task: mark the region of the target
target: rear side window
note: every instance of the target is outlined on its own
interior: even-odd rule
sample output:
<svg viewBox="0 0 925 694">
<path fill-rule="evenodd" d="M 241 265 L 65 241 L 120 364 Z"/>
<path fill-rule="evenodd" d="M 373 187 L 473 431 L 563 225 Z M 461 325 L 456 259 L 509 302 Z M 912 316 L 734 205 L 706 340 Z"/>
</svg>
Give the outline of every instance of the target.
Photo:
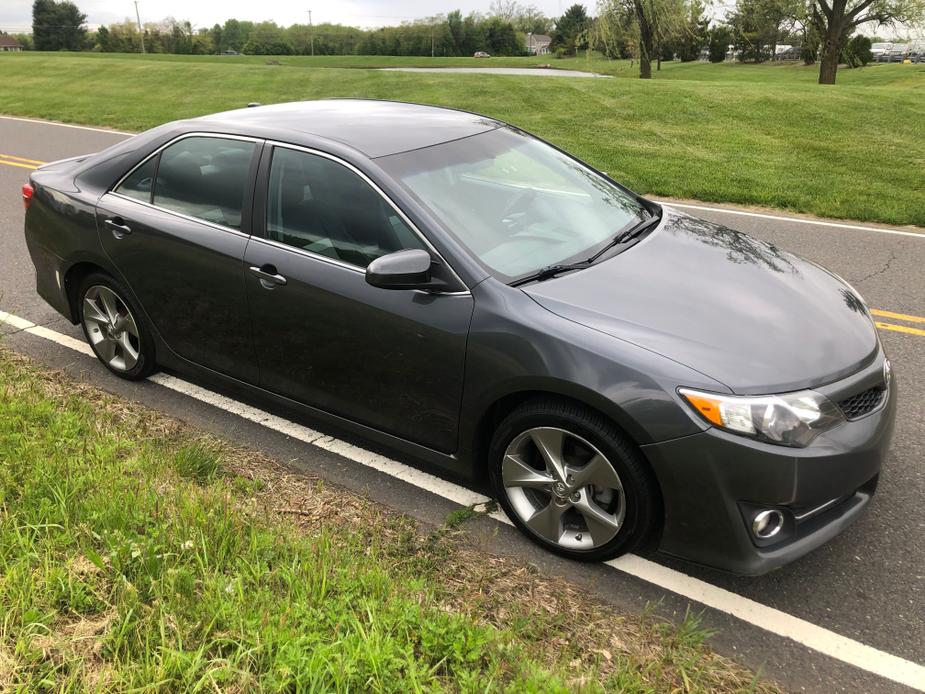
<svg viewBox="0 0 925 694">
<path fill-rule="evenodd" d="M 349 168 L 322 156 L 277 147 L 272 156 L 267 205 L 267 235 L 272 240 L 364 268 L 373 260 L 392 251 L 424 248 L 422 241 L 403 221 L 394 208 L 373 188 Z"/>
<path fill-rule="evenodd" d="M 248 185 L 250 167 L 255 148 L 254 142 L 208 137 L 189 137 L 174 144 L 161 151 L 153 200 L 154 204 L 189 216 L 236 229 L 240 229 L 246 189 Z"/>
<path fill-rule="evenodd" d="M 151 202 L 151 195 L 156 167 L 157 157 L 152 157 L 129 175 L 115 191 L 125 196 L 147 203 Z"/>
</svg>

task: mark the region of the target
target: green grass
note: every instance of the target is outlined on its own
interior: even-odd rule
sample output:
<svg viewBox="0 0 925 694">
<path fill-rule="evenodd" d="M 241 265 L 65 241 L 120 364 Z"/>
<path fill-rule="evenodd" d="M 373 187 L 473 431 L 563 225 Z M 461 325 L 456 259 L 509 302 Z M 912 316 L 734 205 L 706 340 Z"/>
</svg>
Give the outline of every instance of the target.
<svg viewBox="0 0 925 694">
<path fill-rule="evenodd" d="M 253 453 L 232 449 L 165 417 L 38 369 L 0 348 L 0 691 L 484 691 L 769 692 L 777 690 L 704 647 L 709 632 L 689 613 L 678 627 L 617 615 L 566 584 L 537 577 L 510 561 L 479 554 L 448 528 L 425 532 L 400 515 L 384 512 L 361 498 L 294 475 Z"/>
<path fill-rule="evenodd" d="M 56 55 L 22 53 L 0 58 L 0 109 L 6 113 L 139 130 L 167 121 L 237 107 L 252 101 L 266 103 L 337 96 L 388 98 L 453 106 L 488 114 L 535 132 L 583 158 L 640 192 L 663 196 L 774 207 L 832 217 L 925 226 L 925 188 L 922 184 L 925 148 L 921 125 L 925 109 L 925 65 L 882 65 L 839 72 L 839 84 L 830 88 L 815 84 L 815 68 L 791 65 L 666 64 L 654 81 L 639 81 L 626 61 L 541 58 L 554 66 L 605 71 L 619 76 L 609 80 L 479 75 L 411 74 L 355 69 L 360 67 L 435 64 L 497 65 L 537 63 L 536 58 L 444 59 L 361 57 L 280 57 L 276 66 L 261 57 L 126 56 L 106 54 Z M 31 152 L 8 151 L 23 157 Z"/>
</svg>

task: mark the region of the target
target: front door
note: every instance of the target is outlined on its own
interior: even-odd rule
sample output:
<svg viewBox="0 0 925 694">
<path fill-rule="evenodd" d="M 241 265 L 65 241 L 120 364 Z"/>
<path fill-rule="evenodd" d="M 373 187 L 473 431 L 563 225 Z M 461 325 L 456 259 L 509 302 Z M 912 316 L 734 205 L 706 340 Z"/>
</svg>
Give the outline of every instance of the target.
<svg viewBox="0 0 925 694">
<path fill-rule="evenodd" d="M 355 170 L 319 154 L 277 147 L 272 154 L 266 205 L 266 238 L 253 237 L 245 253 L 247 294 L 252 313 L 262 387 L 351 420 L 444 452 L 455 450 L 467 336 L 473 306 L 472 297 L 461 285 L 457 293 L 433 294 L 412 290 L 385 290 L 365 283 L 365 265 L 387 252 L 427 246 L 396 209 Z"/>
<path fill-rule="evenodd" d="M 243 257 L 249 236 L 249 212 L 260 143 L 249 140 L 196 135 L 178 140 L 137 168 L 99 202 L 97 212 L 100 237 L 105 250 L 158 332 L 173 351 L 187 360 L 245 381 L 258 382 L 242 272 Z"/>
</svg>

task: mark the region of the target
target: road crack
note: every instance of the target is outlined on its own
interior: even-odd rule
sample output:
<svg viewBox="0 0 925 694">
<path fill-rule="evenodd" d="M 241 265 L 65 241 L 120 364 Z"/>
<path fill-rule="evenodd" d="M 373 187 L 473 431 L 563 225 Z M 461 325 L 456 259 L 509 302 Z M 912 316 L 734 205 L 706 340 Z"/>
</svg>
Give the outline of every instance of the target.
<svg viewBox="0 0 925 694">
<path fill-rule="evenodd" d="M 856 281 L 856 283 L 860 284 L 885 273 L 891 268 L 893 262 L 897 259 L 895 250 L 891 249 L 890 252 L 890 256 L 885 263 L 882 268 L 871 273 Z"/>
</svg>

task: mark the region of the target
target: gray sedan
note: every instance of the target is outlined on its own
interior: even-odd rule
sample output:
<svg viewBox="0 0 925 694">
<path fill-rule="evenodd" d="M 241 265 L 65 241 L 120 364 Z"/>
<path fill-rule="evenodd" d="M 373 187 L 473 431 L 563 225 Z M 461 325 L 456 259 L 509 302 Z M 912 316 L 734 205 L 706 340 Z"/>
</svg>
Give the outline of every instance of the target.
<svg viewBox="0 0 925 694">
<path fill-rule="evenodd" d="M 872 498 L 893 427 L 897 389 L 865 302 L 850 286 L 826 269 L 736 231 L 684 215 L 634 194 L 601 172 L 514 126 L 480 115 L 429 106 L 366 100 L 330 100 L 255 107 L 163 125 L 94 155 L 42 166 L 23 189 L 26 235 L 40 296 L 82 329 L 98 357 L 116 376 L 140 380 L 160 365 L 221 387 L 246 390 L 271 403 L 357 434 L 490 489 L 513 522 L 538 544 L 573 559 L 599 560 L 657 548 L 671 555 L 741 573 L 760 573 L 789 562 L 828 540 L 855 519 Z"/>
</svg>

